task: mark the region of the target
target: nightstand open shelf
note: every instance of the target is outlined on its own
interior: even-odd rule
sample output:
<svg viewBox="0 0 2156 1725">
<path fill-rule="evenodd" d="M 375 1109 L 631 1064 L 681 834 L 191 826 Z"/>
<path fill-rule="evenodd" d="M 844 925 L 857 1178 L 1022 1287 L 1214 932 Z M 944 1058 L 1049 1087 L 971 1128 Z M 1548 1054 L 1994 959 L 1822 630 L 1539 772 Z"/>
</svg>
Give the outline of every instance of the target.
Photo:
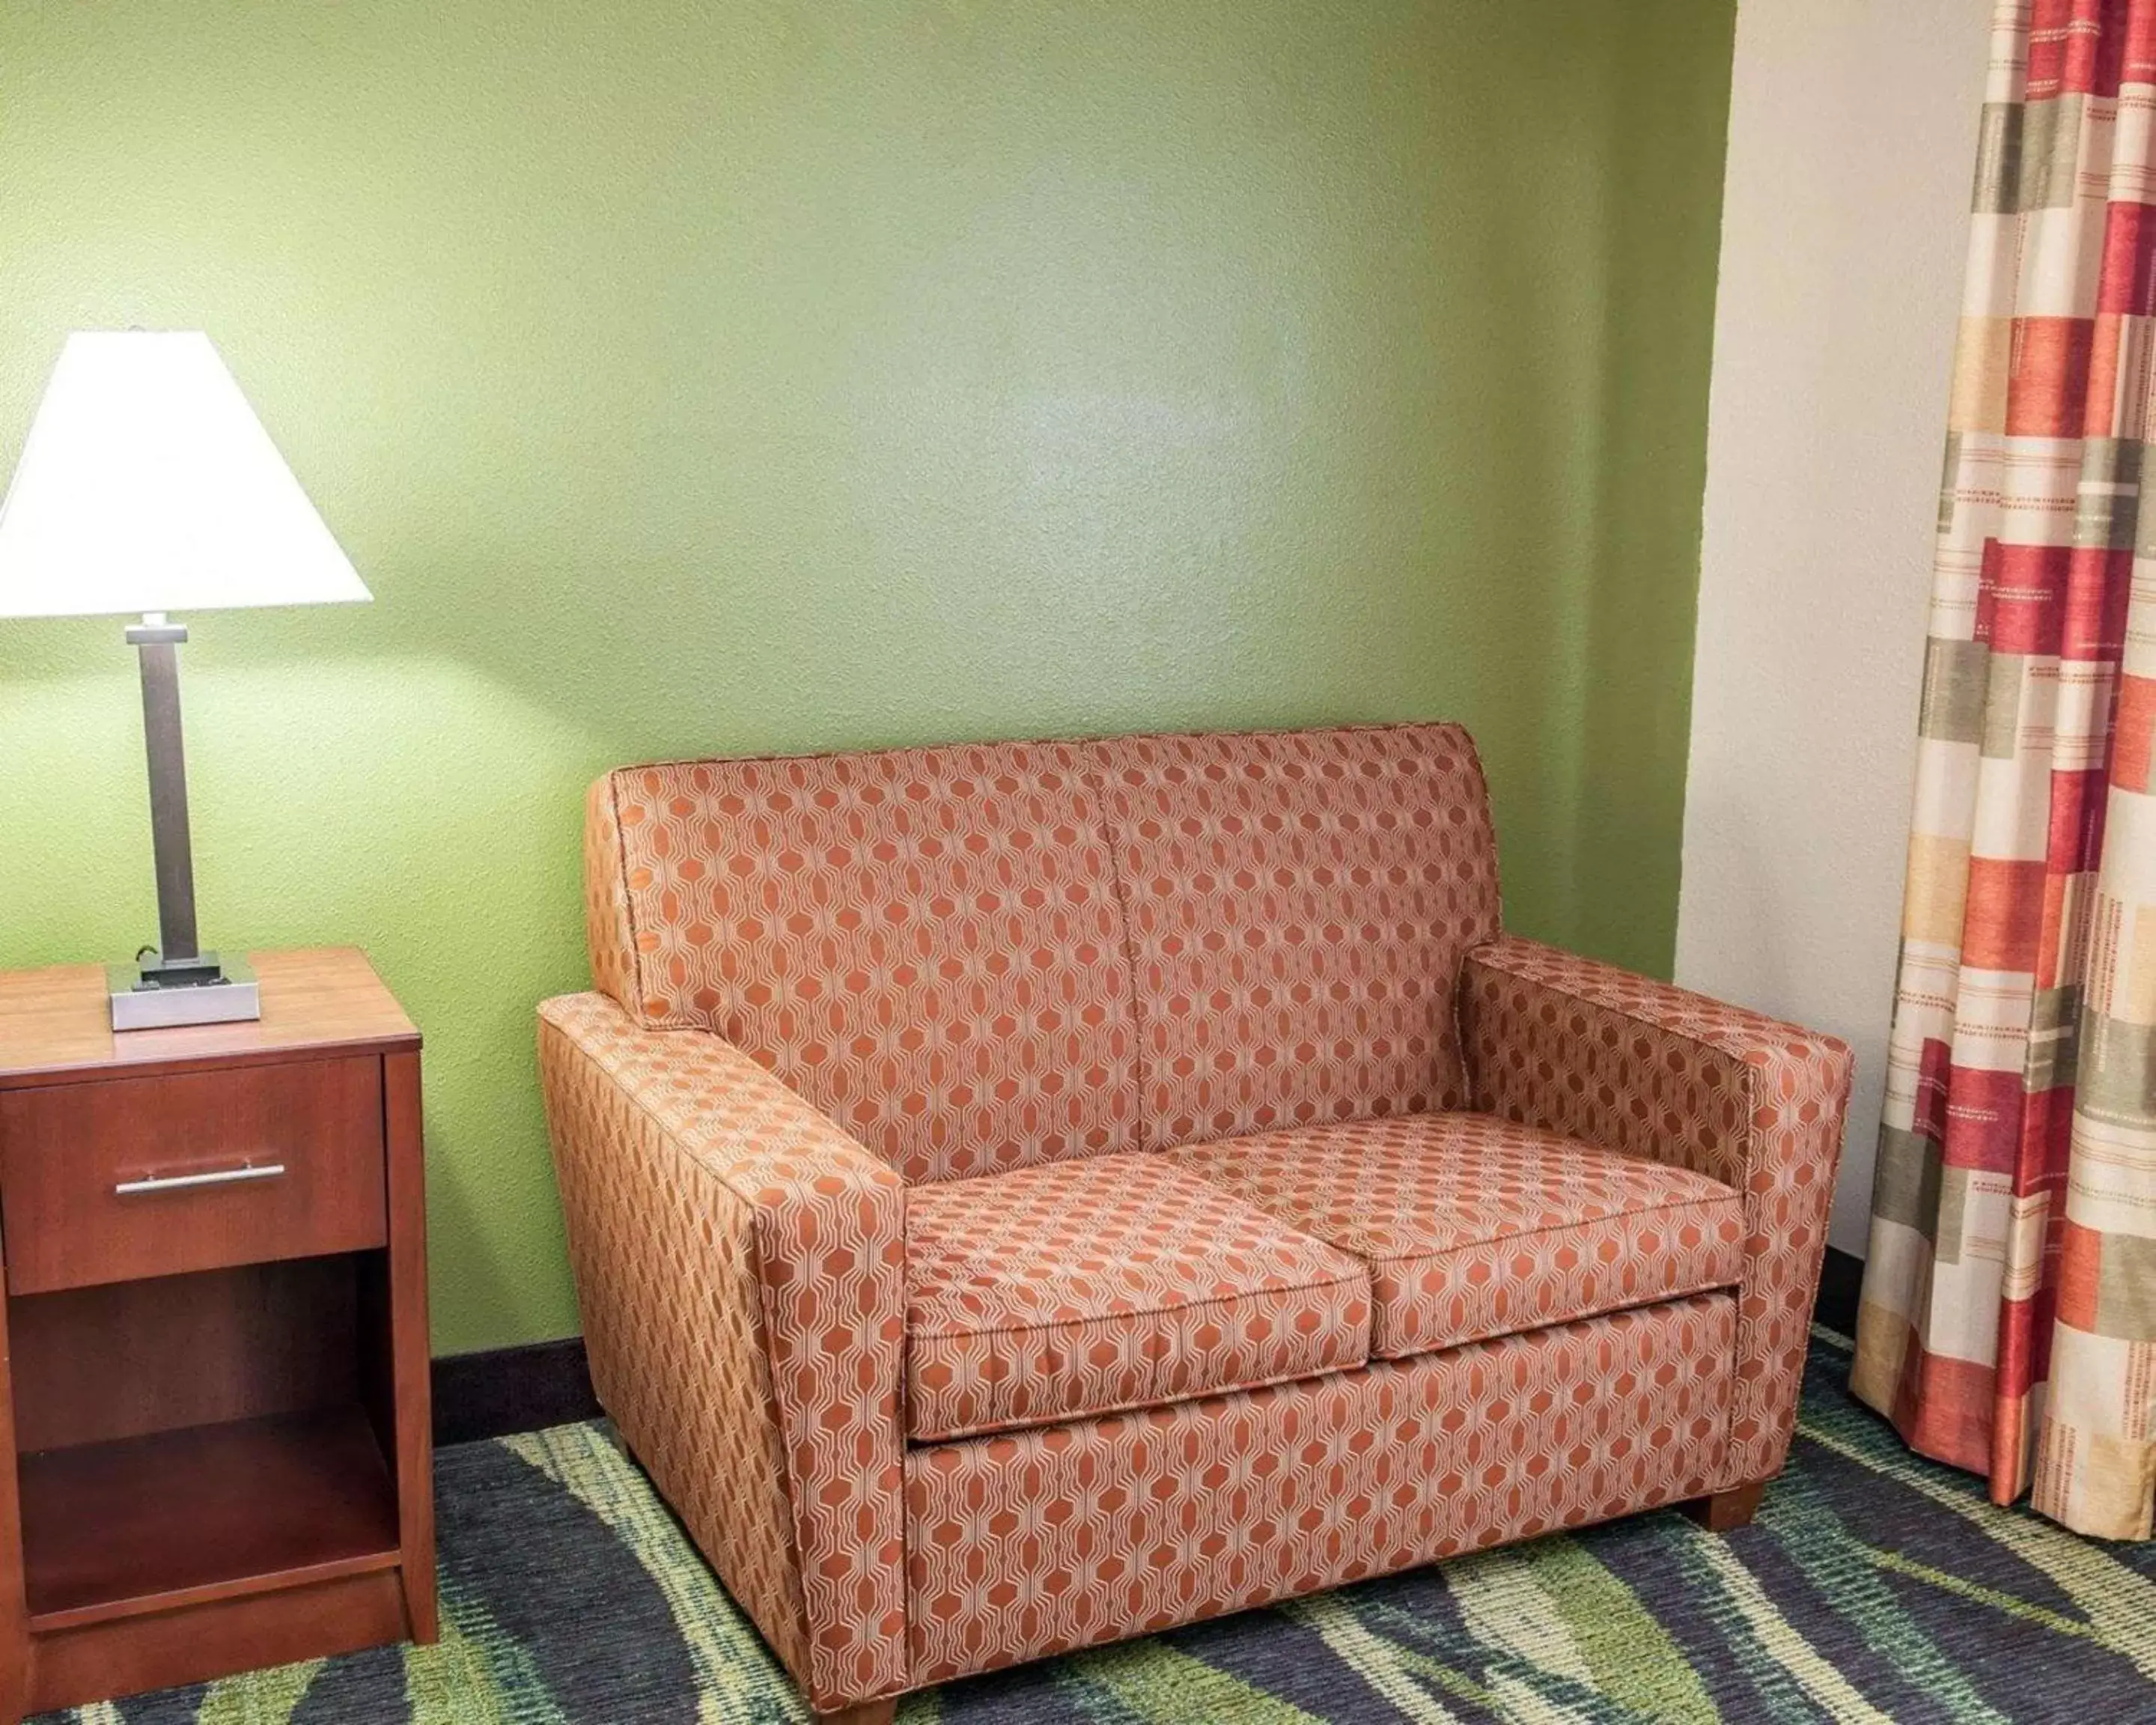
<svg viewBox="0 0 2156 1725">
<path fill-rule="evenodd" d="M 357 1404 L 316 1413 L 264 1416 L 24 1455 L 20 1463 L 25 1587 L 31 1631 L 47 1632 L 397 1566 L 400 1557 L 396 1494 L 388 1466 L 366 1412 Z"/>
<path fill-rule="evenodd" d="M 360 953 L 252 954 L 264 1001 L 261 1021 L 114 1035 L 105 1025 L 101 973 L 85 968 L 0 976 L 0 1721 L 42 1711 L 436 1633 L 418 1035 Z"/>
</svg>

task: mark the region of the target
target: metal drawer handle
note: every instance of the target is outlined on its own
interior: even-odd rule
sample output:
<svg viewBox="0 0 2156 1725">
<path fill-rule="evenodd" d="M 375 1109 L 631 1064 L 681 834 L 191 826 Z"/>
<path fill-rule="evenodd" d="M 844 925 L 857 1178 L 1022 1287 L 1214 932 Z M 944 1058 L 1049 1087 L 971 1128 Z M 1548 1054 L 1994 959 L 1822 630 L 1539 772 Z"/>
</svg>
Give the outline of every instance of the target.
<svg viewBox="0 0 2156 1725">
<path fill-rule="evenodd" d="M 166 1176 L 155 1176 L 117 1183 L 113 1189 L 116 1195 L 131 1195 L 226 1184 L 281 1177 L 286 1171 L 285 1163 L 246 1164 L 231 1168 Z"/>
</svg>

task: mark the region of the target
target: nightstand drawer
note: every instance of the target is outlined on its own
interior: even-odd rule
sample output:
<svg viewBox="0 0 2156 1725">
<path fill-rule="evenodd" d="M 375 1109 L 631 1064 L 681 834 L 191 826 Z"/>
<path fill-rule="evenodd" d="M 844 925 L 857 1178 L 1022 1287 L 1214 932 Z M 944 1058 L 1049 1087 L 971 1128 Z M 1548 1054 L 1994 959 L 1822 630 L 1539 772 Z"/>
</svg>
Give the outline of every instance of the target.
<svg viewBox="0 0 2156 1725">
<path fill-rule="evenodd" d="M 182 1075 L 39 1087 L 0 1093 L 0 1238 L 4 1238 L 7 1289 L 18 1295 L 382 1245 L 387 1240 L 381 1061 L 367 1056 L 239 1067 Z"/>
</svg>

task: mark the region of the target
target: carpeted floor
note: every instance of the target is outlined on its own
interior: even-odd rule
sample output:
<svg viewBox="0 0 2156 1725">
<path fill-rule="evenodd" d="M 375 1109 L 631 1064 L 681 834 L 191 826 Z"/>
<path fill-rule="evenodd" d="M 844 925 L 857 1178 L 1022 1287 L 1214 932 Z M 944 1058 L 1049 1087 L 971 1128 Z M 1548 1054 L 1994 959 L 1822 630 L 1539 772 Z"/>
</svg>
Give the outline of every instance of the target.
<svg viewBox="0 0 2156 1725">
<path fill-rule="evenodd" d="M 1670 1512 L 1540 1542 L 946 1689 L 904 1703 L 901 1725 L 1165 1725 L 1165 1722 L 2069 1721 L 2085 1725 L 2156 1722 L 2156 1546 L 2104 1548 L 2021 1512 L 1994 1510 L 1974 1479 L 1916 1460 L 1846 1394 L 1847 1342 L 1820 1332 L 1793 1461 L 1751 1528 L 1717 1539 Z M 444 1640 L 437 1649 L 389 1649 L 52 1717 L 97 1725 L 745 1725 L 802 1717 L 790 1687 L 603 1426 L 589 1425 L 455 1447 L 439 1461 Z"/>
</svg>

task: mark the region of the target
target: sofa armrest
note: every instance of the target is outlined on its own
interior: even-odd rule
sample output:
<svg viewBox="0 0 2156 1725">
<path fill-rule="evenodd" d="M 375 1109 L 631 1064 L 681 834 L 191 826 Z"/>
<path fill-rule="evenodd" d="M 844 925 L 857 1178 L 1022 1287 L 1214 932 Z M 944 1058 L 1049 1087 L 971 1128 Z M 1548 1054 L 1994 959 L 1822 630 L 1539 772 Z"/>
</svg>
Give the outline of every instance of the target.
<svg viewBox="0 0 2156 1725">
<path fill-rule="evenodd" d="M 906 1686 L 901 1435 L 905 1188 L 899 1175 L 747 1055 L 706 1032 L 644 1030 L 607 996 L 590 993 L 548 1000 L 539 1008 L 541 1076 L 594 1384 L 623 1436 L 817 1708 L 834 1710 Z"/>
<path fill-rule="evenodd" d="M 1854 1063 L 1844 1043 L 1707 997 L 1521 938 L 1507 937 L 1469 952 L 1461 980 L 1461 1029 L 1474 1107 L 1620 1152 L 1682 1166 L 1724 1183 L 1744 1194 L 1748 1264 L 1739 1296 L 1734 1398 L 1723 1487 L 1767 1479 L 1782 1467 L 1793 1429 Z"/>
</svg>

